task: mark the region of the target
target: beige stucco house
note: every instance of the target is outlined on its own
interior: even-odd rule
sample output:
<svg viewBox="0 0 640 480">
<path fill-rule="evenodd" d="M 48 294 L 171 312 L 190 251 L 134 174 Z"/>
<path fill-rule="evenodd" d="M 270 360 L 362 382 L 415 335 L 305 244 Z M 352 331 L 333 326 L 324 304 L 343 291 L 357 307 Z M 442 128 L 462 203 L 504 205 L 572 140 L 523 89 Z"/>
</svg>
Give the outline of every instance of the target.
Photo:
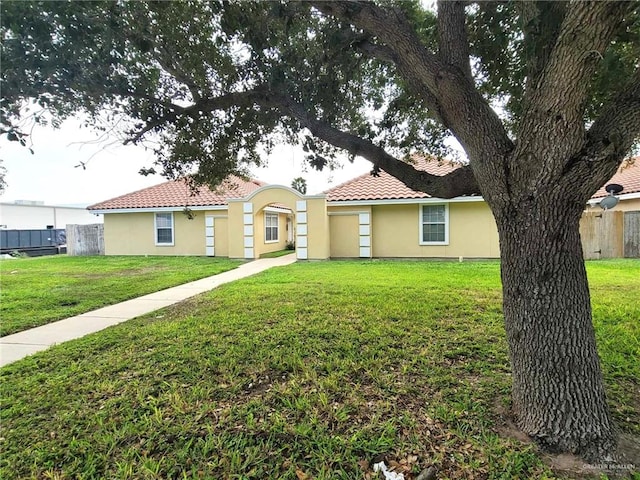
<svg viewBox="0 0 640 480">
<path fill-rule="evenodd" d="M 466 196 L 445 200 L 412 190 L 390 175 L 382 171 L 378 177 L 365 174 L 318 195 L 304 195 L 288 187 L 231 177 L 215 191 L 204 188 L 193 194 L 184 181 L 172 181 L 115 198 L 89 207 L 90 212 L 104 214 L 105 234 L 106 255 L 202 255 L 252 259 L 273 251 L 283 250 L 289 242 L 295 242 L 297 258 L 302 259 L 360 258 L 499 258 L 499 246 L 497 229 L 489 207 L 480 196 Z M 625 191 L 617 208 L 640 209 L 640 164 L 620 172 L 625 178 L 615 177 L 610 181 L 625 184 Z M 444 175 L 460 165 L 423 159 L 416 159 L 415 167 L 439 175 Z"/>
</svg>

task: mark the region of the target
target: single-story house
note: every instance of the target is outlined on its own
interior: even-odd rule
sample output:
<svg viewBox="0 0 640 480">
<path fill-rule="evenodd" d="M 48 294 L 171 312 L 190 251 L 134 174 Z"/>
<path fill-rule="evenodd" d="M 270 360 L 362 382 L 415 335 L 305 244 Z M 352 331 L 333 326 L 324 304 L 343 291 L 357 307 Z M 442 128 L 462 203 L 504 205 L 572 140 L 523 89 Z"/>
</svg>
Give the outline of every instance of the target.
<svg viewBox="0 0 640 480">
<path fill-rule="evenodd" d="M 284 249 L 288 242 L 294 242 L 298 259 L 357 258 L 499 258 L 499 246 L 497 229 L 489 207 L 480 196 L 465 196 L 444 200 L 411 190 L 389 174 L 381 171 L 378 177 L 366 174 L 339 185 L 319 195 L 304 195 L 288 187 L 232 177 L 214 191 L 201 187 L 197 193 L 191 192 L 185 181 L 172 181 L 125 195 L 88 207 L 91 212 L 103 214 L 105 226 L 105 250 L 107 255 L 203 255 L 253 259 L 265 253 Z M 442 176 L 458 166 L 449 162 L 417 158 L 415 167 Z M 639 198 L 628 192 L 632 196 L 621 198 L 620 207 Z M 637 169 L 640 175 L 640 164 L 629 168 Z"/>
</svg>

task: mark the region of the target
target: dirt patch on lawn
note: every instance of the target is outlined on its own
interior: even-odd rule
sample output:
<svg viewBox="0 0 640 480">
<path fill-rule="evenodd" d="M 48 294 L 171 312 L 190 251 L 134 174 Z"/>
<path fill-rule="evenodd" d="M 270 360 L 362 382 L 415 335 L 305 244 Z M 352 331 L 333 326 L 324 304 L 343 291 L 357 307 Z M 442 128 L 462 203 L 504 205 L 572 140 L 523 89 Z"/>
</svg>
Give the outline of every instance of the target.
<svg viewBox="0 0 640 480">
<path fill-rule="evenodd" d="M 553 454 L 544 452 L 538 448 L 538 452 L 545 463 L 557 473 L 577 479 L 599 479 L 603 473 L 611 479 L 629 478 L 631 474 L 640 472 L 640 438 L 629 434 L 620 434 L 618 446 L 618 460 L 607 463 L 593 465 L 586 462 L 578 456 L 570 454 Z M 494 410 L 497 415 L 496 430 L 501 437 L 510 439 L 530 445 L 537 445 L 527 434 L 518 429 L 510 412 L 499 400 L 494 406 Z"/>
</svg>

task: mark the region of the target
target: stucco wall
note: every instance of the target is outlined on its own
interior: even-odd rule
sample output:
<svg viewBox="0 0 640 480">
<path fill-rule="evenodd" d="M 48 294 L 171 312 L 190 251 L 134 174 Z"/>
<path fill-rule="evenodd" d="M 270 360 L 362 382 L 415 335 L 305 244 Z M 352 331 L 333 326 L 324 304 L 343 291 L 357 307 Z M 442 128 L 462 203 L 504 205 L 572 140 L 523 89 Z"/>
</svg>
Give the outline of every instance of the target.
<svg viewBox="0 0 640 480">
<path fill-rule="evenodd" d="M 499 258 L 499 243 L 496 225 L 489 208 L 483 201 L 482 202 L 449 203 L 449 245 L 420 245 L 420 208 L 419 204 L 409 205 L 384 205 L 372 206 L 372 245 L 374 257 L 424 257 L 455 258 L 461 257 L 472 258 Z"/>
<path fill-rule="evenodd" d="M 229 245 L 228 222 L 225 211 L 222 215 L 218 212 L 206 212 L 207 215 L 213 215 L 214 219 L 215 255 L 217 257 L 229 257 Z"/>
<path fill-rule="evenodd" d="M 331 258 L 359 258 L 359 237 L 358 233 L 359 223 L 357 214 L 348 214 L 344 215 L 330 215 L 330 254 Z"/>
<path fill-rule="evenodd" d="M 154 213 L 121 213 L 104 215 L 105 231 L 105 255 L 205 255 L 205 241 L 204 216 L 203 212 L 196 212 L 196 217 L 190 220 L 180 212 L 173 212 L 174 226 L 174 246 L 161 246 L 155 245 Z"/>
<path fill-rule="evenodd" d="M 263 209 L 254 216 L 254 223 L 256 230 L 254 234 L 256 257 L 266 253 L 284 250 L 286 248 L 287 238 L 286 223 L 287 213 L 278 213 L 278 242 L 266 242 L 265 219 L 265 212 Z"/>
</svg>

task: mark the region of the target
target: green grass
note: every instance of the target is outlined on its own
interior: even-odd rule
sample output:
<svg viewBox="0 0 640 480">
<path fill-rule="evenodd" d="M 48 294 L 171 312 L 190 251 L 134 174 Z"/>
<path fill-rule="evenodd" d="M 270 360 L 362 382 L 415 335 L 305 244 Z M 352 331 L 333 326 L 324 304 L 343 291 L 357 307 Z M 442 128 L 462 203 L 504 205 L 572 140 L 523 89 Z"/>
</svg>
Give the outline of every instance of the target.
<svg viewBox="0 0 640 480">
<path fill-rule="evenodd" d="M 38 326 L 163 289 L 226 271 L 238 266 L 239 262 L 226 259 L 202 257 L 122 257 L 112 256 L 76 257 L 62 255 L 34 258 L 0 259 L 0 336 L 6 335 Z"/>
<path fill-rule="evenodd" d="M 25 359 L 0 370 L 2 443 L 0 478 L 115 479 L 360 479 L 371 478 L 372 461 L 385 457 L 388 464 L 397 461 L 411 479 L 429 464 L 438 466 L 438 479 L 537 479 L 568 478 L 547 469 L 536 448 L 496 434 L 501 419 L 496 410 L 509 402 L 510 374 L 500 301 L 499 263 L 373 262 L 298 263 L 235 282 L 157 313 L 136 319 Z M 640 261 L 603 261 L 589 264 L 597 334 L 611 406 L 621 430 L 637 433 L 640 425 L 638 339 Z"/>
<path fill-rule="evenodd" d="M 274 258 L 283 256 L 291 254 L 294 254 L 295 252 L 296 251 L 292 250 L 284 249 L 286 250 L 281 250 L 262 254 L 261 253 L 260 258 Z"/>
</svg>

